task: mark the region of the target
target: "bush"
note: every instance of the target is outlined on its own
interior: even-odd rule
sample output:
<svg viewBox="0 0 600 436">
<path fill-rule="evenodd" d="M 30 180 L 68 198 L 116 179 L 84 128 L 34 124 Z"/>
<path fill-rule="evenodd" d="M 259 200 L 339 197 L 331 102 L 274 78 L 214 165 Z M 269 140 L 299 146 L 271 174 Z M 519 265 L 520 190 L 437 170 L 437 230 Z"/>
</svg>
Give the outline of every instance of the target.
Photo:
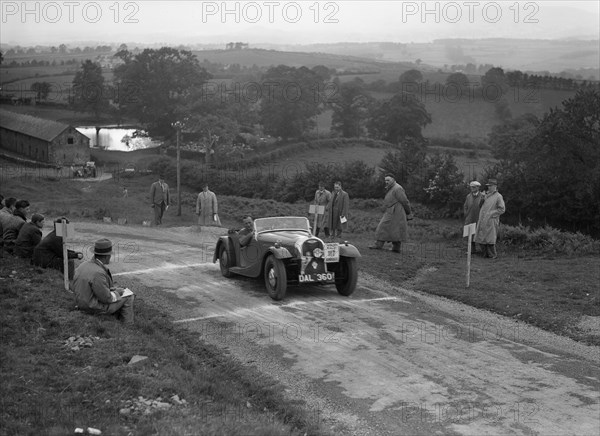
<svg viewBox="0 0 600 436">
<path fill-rule="evenodd" d="M 538 251 L 546 253 L 574 255 L 579 255 L 600 254 L 600 241 L 596 240 L 589 236 L 578 232 L 574 233 L 562 231 L 550 226 L 546 226 L 533 230 L 527 226 L 520 225 L 516 226 L 500 225 L 499 240 L 504 244 L 510 246 L 515 246 L 521 249 Z"/>
</svg>

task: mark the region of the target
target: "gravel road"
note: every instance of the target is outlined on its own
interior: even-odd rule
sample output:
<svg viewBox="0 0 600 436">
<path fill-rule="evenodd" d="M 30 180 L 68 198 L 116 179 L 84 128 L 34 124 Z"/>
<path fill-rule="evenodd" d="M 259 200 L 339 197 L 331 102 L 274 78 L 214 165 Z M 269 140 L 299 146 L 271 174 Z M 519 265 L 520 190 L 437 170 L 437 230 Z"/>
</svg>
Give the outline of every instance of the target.
<svg viewBox="0 0 600 436">
<path fill-rule="evenodd" d="M 102 236 L 112 239 L 116 249 L 111 268 L 116 281 L 135 290 L 138 296 L 165 308 L 176 323 L 198 333 L 198 338 L 215 345 L 244 364 L 252 365 L 281 382 L 290 398 L 305 400 L 313 418 L 335 433 L 347 435 L 449 434 L 470 435 L 538 434 L 543 435 L 597 435 L 600 431 L 600 350 L 491 313 L 438 297 L 401 288 L 360 271 L 358 290 L 350 297 L 341 297 L 332 286 L 310 285 L 290 288 L 284 302 L 275 302 L 268 297 L 260 280 L 222 277 L 217 264 L 212 263 L 212 252 L 220 229 L 127 227 L 108 224 L 76 223 L 77 234 L 70 247 L 89 253 L 94 241 Z"/>
</svg>

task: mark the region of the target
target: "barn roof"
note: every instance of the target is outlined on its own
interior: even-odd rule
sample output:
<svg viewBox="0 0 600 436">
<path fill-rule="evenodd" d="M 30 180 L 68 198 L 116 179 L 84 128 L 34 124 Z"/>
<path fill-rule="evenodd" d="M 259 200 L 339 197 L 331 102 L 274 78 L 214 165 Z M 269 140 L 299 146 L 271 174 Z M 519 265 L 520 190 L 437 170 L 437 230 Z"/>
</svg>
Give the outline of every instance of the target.
<svg viewBox="0 0 600 436">
<path fill-rule="evenodd" d="M 50 142 L 71 126 L 66 124 L 50 120 L 39 118 L 2 109 L 0 109 L 0 127 L 25 134 L 37 138 Z"/>
</svg>

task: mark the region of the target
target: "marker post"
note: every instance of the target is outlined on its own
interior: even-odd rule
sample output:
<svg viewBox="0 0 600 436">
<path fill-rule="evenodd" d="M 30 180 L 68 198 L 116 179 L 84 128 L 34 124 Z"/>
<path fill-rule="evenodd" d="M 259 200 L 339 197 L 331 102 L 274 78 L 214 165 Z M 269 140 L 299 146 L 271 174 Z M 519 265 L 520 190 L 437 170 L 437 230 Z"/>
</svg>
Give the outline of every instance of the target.
<svg viewBox="0 0 600 436">
<path fill-rule="evenodd" d="M 74 233 L 74 227 L 72 223 L 68 223 L 64 218 L 60 223 L 55 224 L 56 235 L 62 238 L 63 259 L 64 279 L 64 286 L 66 291 L 69 291 L 69 275 L 68 266 L 69 258 L 68 260 L 67 238 Z"/>
<path fill-rule="evenodd" d="M 319 206 L 311 204 L 310 206 L 309 204 L 309 214 L 314 214 L 314 217 L 313 232 L 316 231 L 317 227 L 318 219 L 319 215 L 323 215 L 325 210 L 325 206 L 319 205 Z"/>
<path fill-rule="evenodd" d="M 466 282 L 466 287 L 468 288 L 470 284 L 470 277 L 471 257 L 472 239 L 476 232 L 476 223 L 472 223 L 467 225 L 463 227 L 463 237 L 468 237 L 467 263 Z"/>
</svg>

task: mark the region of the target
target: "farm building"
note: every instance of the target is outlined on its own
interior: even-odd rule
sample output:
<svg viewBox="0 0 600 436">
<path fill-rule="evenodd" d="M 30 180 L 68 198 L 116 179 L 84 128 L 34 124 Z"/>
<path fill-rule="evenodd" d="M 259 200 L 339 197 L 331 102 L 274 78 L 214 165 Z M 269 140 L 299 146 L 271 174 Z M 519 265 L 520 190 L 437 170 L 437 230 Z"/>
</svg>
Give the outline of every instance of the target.
<svg viewBox="0 0 600 436">
<path fill-rule="evenodd" d="M 70 165 L 83 165 L 90 160 L 90 153 L 89 138 L 78 131 L 72 126 L 58 122 L 44 119 L 0 109 L 0 148 L 15 154 L 38 162 L 61 166 Z"/>
</svg>

